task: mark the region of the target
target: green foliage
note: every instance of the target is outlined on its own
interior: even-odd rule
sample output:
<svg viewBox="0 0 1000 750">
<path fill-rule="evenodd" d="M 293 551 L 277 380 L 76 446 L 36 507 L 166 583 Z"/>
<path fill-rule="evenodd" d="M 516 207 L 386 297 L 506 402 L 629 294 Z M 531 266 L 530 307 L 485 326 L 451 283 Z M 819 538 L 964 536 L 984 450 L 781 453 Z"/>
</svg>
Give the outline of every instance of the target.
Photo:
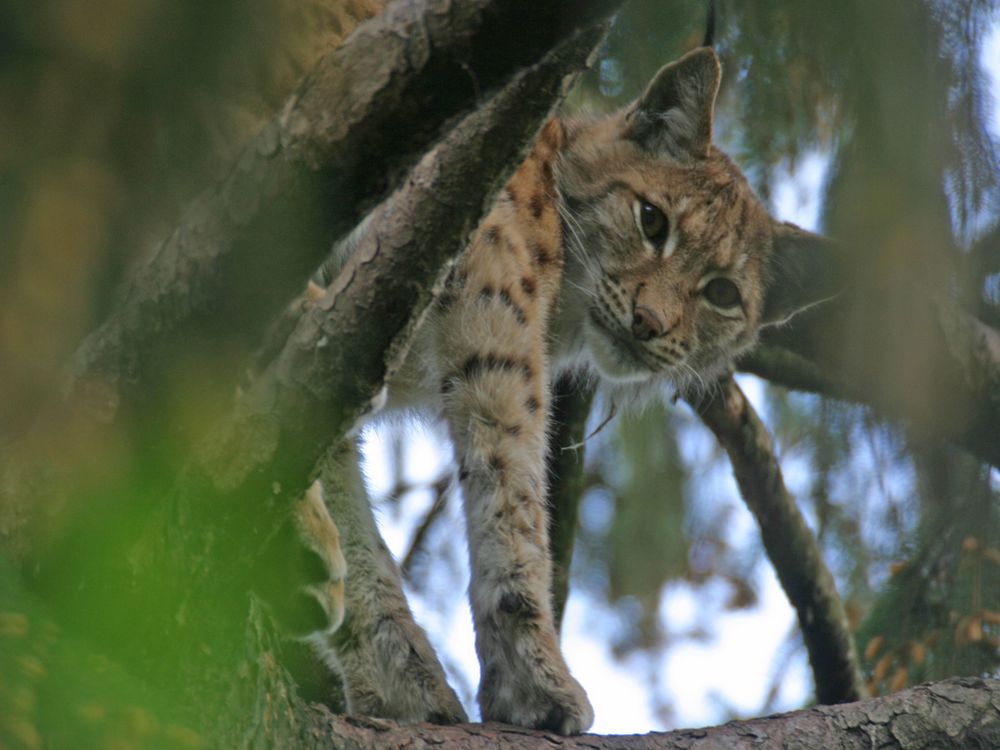
<svg viewBox="0 0 1000 750">
<path fill-rule="evenodd" d="M 990 485 L 989 472 L 956 451 L 926 444 L 915 446 L 914 455 L 919 456 L 921 520 L 903 556 L 890 566 L 890 573 L 857 637 L 863 651 L 872 692 L 893 691 L 912 684 L 956 674 L 987 674 L 997 669 L 1000 640 L 1000 553 L 995 541 L 1000 538 L 1000 506 Z"/>
<path fill-rule="evenodd" d="M 184 724 L 162 696 L 131 676 L 81 638 L 67 634 L 44 605 L 21 585 L 20 574 L 0 555 L 0 746 L 13 750 L 34 750 L 38 748 L 142 748 L 170 750 L 194 750 L 207 746 L 202 736 Z"/>
</svg>

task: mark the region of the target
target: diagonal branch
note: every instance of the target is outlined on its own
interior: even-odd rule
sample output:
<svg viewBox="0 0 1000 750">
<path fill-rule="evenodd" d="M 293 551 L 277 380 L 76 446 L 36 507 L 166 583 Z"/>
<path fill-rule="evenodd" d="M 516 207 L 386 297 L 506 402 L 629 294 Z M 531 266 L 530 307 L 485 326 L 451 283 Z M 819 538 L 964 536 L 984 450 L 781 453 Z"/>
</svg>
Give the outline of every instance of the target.
<svg viewBox="0 0 1000 750">
<path fill-rule="evenodd" d="M 307 474 L 333 436 L 344 436 L 371 406 L 406 354 L 408 340 L 432 298 L 432 287 L 446 264 L 461 248 L 562 92 L 563 78 L 580 67 L 605 32 L 601 22 L 578 31 L 537 64 L 525 70 L 483 108 L 468 117 L 416 167 L 403 187 L 375 213 L 368 231 L 336 281 L 300 320 L 281 353 L 246 395 L 239 408 L 207 444 L 200 463 L 223 494 L 240 494 L 236 488 L 260 473 L 268 475 L 267 484 L 294 485 L 293 496 L 305 487 Z"/>
<path fill-rule="evenodd" d="M 364 210 L 385 196 L 393 184 L 440 135 L 442 126 L 480 103 L 480 98 L 505 82 L 511 72 L 534 61 L 581 26 L 608 15 L 617 4 L 611 0 L 545 3 L 524 0 L 500 3 L 493 0 L 394 2 L 379 16 L 360 26 L 342 46 L 321 59 L 270 124 L 250 143 L 222 181 L 201 193 L 149 264 L 137 273 L 120 307 L 77 351 L 65 397 L 101 422 L 114 419 L 122 402 L 149 396 L 150 378 L 172 344 L 191 343 L 185 334 L 196 331 L 206 345 L 249 332 L 252 336 L 299 288 L 321 262 L 334 239 L 353 227 Z M 516 30 L 517 44 L 509 43 Z"/>
<path fill-rule="evenodd" d="M 434 499 L 414 531 L 408 547 L 399 564 L 400 571 L 405 581 L 412 585 L 414 565 L 427 553 L 426 547 L 427 538 L 432 528 L 440 518 L 447 506 L 453 480 L 452 474 L 448 473 L 443 477 L 433 482 L 431 486 L 434 493 Z"/>
<path fill-rule="evenodd" d="M 742 496 L 758 522 L 764 546 L 785 592 L 796 611 L 813 670 L 818 702 L 826 704 L 856 700 L 865 694 L 852 637 L 848 630 L 847 619 L 832 577 L 825 565 L 815 540 L 785 485 L 769 433 L 732 377 L 719 382 L 719 390 L 703 401 L 693 401 L 692 405 L 729 455 Z"/>
<path fill-rule="evenodd" d="M 0 526 L 6 550 L 19 560 L 32 553 L 35 535 L 52 533 L 54 522 L 76 509 L 67 501 L 79 493 L 79 477 L 97 464 L 112 464 L 121 454 L 94 461 L 91 453 L 78 460 L 65 446 L 105 446 L 110 454 L 122 443 L 134 445 L 162 429 L 162 401 L 171 396 L 164 386 L 183 364 L 257 334 L 278 308 L 294 297 L 328 253 L 333 239 L 350 227 L 454 120 L 504 83 L 519 67 L 528 65 L 590 23 L 612 13 L 618 0 L 573 2 L 418 0 L 393 4 L 383 15 L 358 28 L 342 47 L 323 58 L 275 118 L 246 149 L 225 178 L 199 196 L 152 259 L 135 277 L 119 307 L 78 349 L 64 390 L 38 422 L 37 439 L 25 442 L 18 455 L 0 464 Z M 532 123 L 513 110 L 510 127 L 502 126 L 467 151 L 464 177 L 474 188 L 443 191 L 444 229 L 418 278 L 429 279 L 428 270 L 458 248 L 498 183 L 503 159 L 513 163 L 518 149 L 554 99 L 559 79 L 586 56 L 582 51 L 573 63 L 534 71 L 547 88 L 544 107 L 533 111 L 534 94 L 524 95 Z M 430 225 L 426 224 L 409 248 L 420 248 Z M 211 383 L 218 394 L 237 378 L 219 377 L 223 384 Z M 204 377 L 202 372 L 180 370 L 186 381 Z"/>
</svg>

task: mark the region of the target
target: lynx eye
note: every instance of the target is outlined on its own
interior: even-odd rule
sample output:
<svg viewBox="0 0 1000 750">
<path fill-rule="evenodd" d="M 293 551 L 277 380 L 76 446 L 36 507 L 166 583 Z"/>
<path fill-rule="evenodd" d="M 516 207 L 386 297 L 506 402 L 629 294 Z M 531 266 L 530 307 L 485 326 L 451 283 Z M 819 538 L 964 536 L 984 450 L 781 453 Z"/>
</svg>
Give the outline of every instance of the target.
<svg viewBox="0 0 1000 750">
<path fill-rule="evenodd" d="M 652 244 L 654 249 L 659 250 L 663 248 L 669 233 L 669 221 L 666 215 L 658 208 L 641 197 L 635 204 L 636 220 L 645 238 Z"/>
<path fill-rule="evenodd" d="M 740 291 L 734 282 L 724 277 L 715 277 L 704 286 L 702 293 L 707 301 L 718 308 L 725 310 L 731 310 L 737 308 L 742 302 Z"/>
</svg>

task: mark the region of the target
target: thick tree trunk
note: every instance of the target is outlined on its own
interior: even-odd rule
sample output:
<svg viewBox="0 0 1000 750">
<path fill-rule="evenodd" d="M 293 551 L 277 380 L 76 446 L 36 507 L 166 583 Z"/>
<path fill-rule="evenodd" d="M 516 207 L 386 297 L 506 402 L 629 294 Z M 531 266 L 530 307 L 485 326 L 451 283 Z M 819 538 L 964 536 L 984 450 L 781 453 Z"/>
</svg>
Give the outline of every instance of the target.
<svg viewBox="0 0 1000 750">
<path fill-rule="evenodd" d="M 335 238 L 349 230 L 365 211 L 389 193 L 409 167 L 441 136 L 442 125 L 478 106 L 518 69 L 528 65 L 582 28 L 608 16 L 619 3 L 612 0 L 537 3 L 529 0 L 499 3 L 494 0 L 425 0 L 390 4 L 381 15 L 360 26 L 344 44 L 321 59 L 275 117 L 247 147 L 224 179 L 201 194 L 149 264 L 134 277 L 125 299 L 108 321 L 84 341 L 77 353 L 66 397 L 101 421 L 113 420 L 119 406 L 137 396 L 149 399 L 149 372 L 162 363 L 163 347 L 193 331 L 222 337 L 258 332 L 261 324 L 294 294 L 319 265 Z M 220 314 L 231 326 L 214 325 Z M 98 379 L 104 388 L 88 387 Z"/>
</svg>

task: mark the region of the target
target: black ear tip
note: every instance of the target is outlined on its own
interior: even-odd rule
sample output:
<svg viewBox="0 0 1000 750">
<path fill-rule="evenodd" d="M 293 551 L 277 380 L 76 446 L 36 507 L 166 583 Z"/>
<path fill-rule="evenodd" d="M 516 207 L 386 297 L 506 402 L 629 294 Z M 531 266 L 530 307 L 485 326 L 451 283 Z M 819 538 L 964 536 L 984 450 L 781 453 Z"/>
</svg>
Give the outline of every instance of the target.
<svg viewBox="0 0 1000 750">
<path fill-rule="evenodd" d="M 713 110 L 720 83 L 721 71 L 717 56 L 711 48 L 699 47 L 661 68 L 629 113 L 626 121 L 628 125 L 626 136 L 651 151 L 668 153 L 676 159 L 706 158 L 711 141 Z"/>
<path fill-rule="evenodd" d="M 709 90 L 716 90 L 721 80 L 721 66 L 718 56 L 712 47 L 698 47 L 691 50 L 675 61 L 664 68 L 662 72 L 670 69 L 673 73 L 687 79 L 700 81 L 702 86 Z"/>
<path fill-rule="evenodd" d="M 691 50 L 677 60 L 677 63 L 692 65 L 707 65 L 717 67 L 719 66 L 719 58 L 713 47 L 701 46 Z"/>
</svg>

